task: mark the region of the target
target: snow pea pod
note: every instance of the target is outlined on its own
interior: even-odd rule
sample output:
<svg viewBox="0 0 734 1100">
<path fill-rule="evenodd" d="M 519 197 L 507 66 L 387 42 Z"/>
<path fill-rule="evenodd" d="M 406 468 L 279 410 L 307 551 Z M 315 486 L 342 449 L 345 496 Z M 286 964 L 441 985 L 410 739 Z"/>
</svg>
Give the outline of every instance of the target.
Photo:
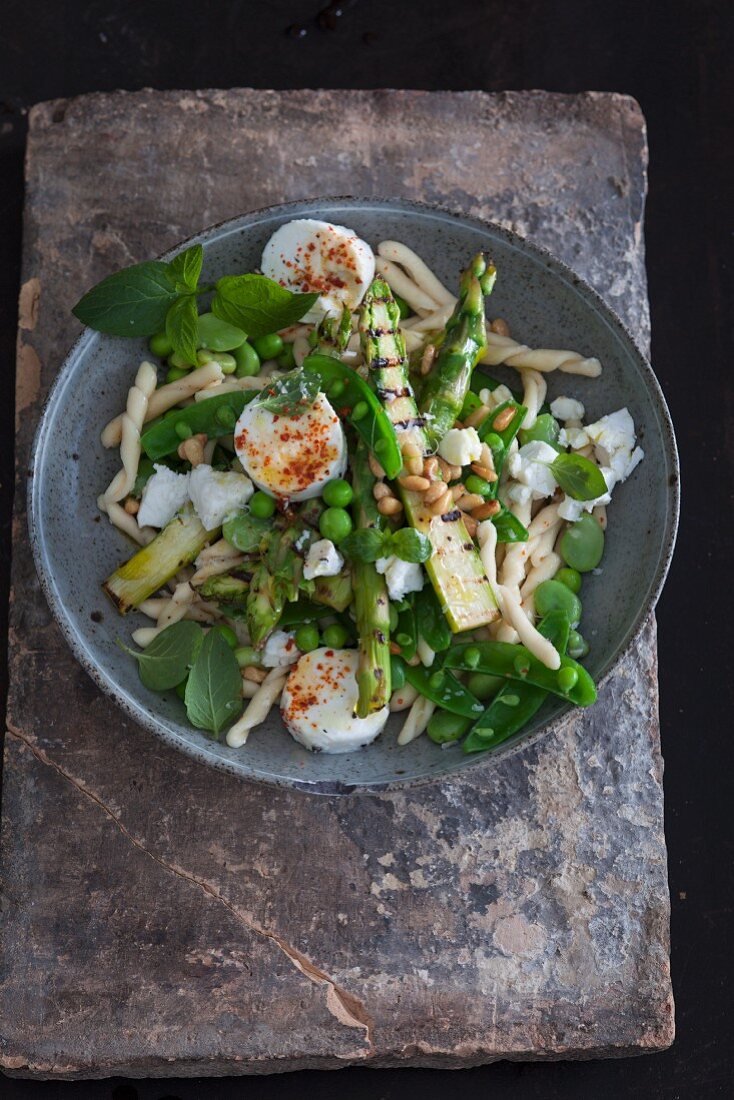
<svg viewBox="0 0 734 1100">
<path fill-rule="evenodd" d="M 377 396 L 353 369 L 333 357 L 314 353 L 306 358 L 303 365 L 304 370 L 317 376 L 324 391 L 339 415 L 344 418 L 348 418 L 382 467 L 389 478 L 395 478 L 400 472 L 403 462 L 394 427 Z M 356 416 L 357 406 L 360 415 Z"/>
<path fill-rule="evenodd" d="M 446 656 L 445 667 L 449 668 L 483 672 L 503 676 L 510 680 L 531 684 L 579 706 L 587 706 L 595 702 L 597 695 L 594 683 L 588 672 L 574 660 L 563 656 L 559 670 L 548 669 L 522 645 L 498 642 L 474 642 L 455 647 Z M 566 668 L 572 673 L 565 673 Z"/>
<path fill-rule="evenodd" d="M 471 726 L 473 720 L 446 711 L 437 709 L 429 720 L 426 730 L 428 736 L 435 744 L 444 744 L 459 740 Z"/>
<path fill-rule="evenodd" d="M 413 606 L 409 603 L 399 612 L 397 628 L 392 637 L 400 648 L 400 656 L 407 661 L 415 657 L 417 646 L 417 630 L 415 613 Z"/>
<path fill-rule="evenodd" d="M 483 704 L 450 672 L 442 668 L 435 670 L 419 665 L 413 666 L 405 665 L 405 678 L 420 694 L 436 704 L 444 710 L 468 718 L 478 718 L 484 710 Z"/>
<path fill-rule="evenodd" d="M 548 696 L 548 691 L 531 684 L 508 681 L 502 687 L 484 713 L 471 729 L 463 744 L 463 752 L 468 753 L 482 751 L 500 744 L 525 726 L 535 714 Z M 556 648 L 560 653 L 565 653 L 570 633 L 568 617 L 563 611 L 555 610 L 548 613 L 540 623 L 538 629 Z"/>
<path fill-rule="evenodd" d="M 492 518 L 497 532 L 498 542 L 514 543 L 527 541 L 529 537 L 528 530 L 513 513 L 502 503 L 500 512 Z"/>
<path fill-rule="evenodd" d="M 416 595 L 414 603 L 417 631 L 435 652 L 441 652 L 448 648 L 451 643 L 453 635 L 432 586 L 427 585 Z"/>
<path fill-rule="evenodd" d="M 175 453 L 184 436 L 180 433 L 189 428 L 188 435 L 205 434 L 211 439 L 230 434 L 245 405 L 256 395 L 257 391 L 236 391 L 213 396 L 182 409 L 173 409 L 144 431 L 141 438 L 142 449 L 153 462 Z"/>
</svg>

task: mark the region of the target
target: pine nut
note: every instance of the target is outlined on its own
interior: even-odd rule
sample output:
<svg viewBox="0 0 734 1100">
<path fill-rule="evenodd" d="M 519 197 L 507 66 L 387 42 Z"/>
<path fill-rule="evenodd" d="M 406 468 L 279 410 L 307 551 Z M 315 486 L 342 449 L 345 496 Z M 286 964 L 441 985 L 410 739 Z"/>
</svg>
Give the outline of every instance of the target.
<svg viewBox="0 0 734 1100">
<path fill-rule="evenodd" d="M 494 458 L 491 449 L 487 443 L 482 443 L 480 463 L 484 466 L 494 471 Z"/>
<path fill-rule="evenodd" d="M 377 478 L 385 478 L 385 471 L 370 451 L 368 458 L 368 464 L 373 475 Z"/>
<path fill-rule="evenodd" d="M 402 511 L 403 507 L 400 501 L 395 498 L 390 496 L 391 497 L 385 497 L 378 501 L 377 507 L 380 514 L 388 516 L 397 514 Z"/>
<path fill-rule="evenodd" d="M 130 515 L 135 515 L 139 512 L 140 505 L 139 501 L 129 496 L 124 503 L 124 511 Z"/>
<path fill-rule="evenodd" d="M 438 461 L 434 455 L 424 460 L 422 473 L 425 478 L 426 476 L 430 480 L 434 480 L 438 469 Z"/>
<path fill-rule="evenodd" d="M 401 648 L 395 641 L 390 641 L 389 646 L 389 650 L 391 654 L 395 655 L 399 655 L 401 652 Z"/>
<path fill-rule="evenodd" d="M 462 518 L 468 534 L 471 538 L 475 537 L 478 525 L 477 521 L 470 515 L 464 514 Z"/>
<path fill-rule="evenodd" d="M 399 484 L 407 490 L 423 493 L 430 487 L 430 481 L 424 477 L 410 474 L 412 475 L 402 476 L 398 478 Z"/>
<path fill-rule="evenodd" d="M 378 501 L 385 498 L 390 497 L 393 495 L 388 485 L 383 481 L 377 481 L 373 487 L 373 498 Z"/>
<path fill-rule="evenodd" d="M 515 409 L 511 406 L 507 406 L 494 420 L 492 427 L 493 431 L 501 431 L 508 427 L 515 415 Z"/>
<path fill-rule="evenodd" d="M 480 477 L 489 482 L 493 482 L 498 479 L 495 471 L 479 463 L 473 463 L 471 466 L 472 471 Z"/>
<path fill-rule="evenodd" d="M 420 374 L 423 376 L 427 375 L 430 371 L 436 358 L 437 352 L 435 345 L 428 343 L 423 352 L 420 365 Z"/>
<path fill-rule="evenodd" d="M 451 488 L 452 497 L 454 501 L 458 501 L 458 499 L 466 494 L 466 489 L 463 483 L 459 483 Z"/>
<path fill-rule="evenodd" d="M 446 488 L 443 494 L 430 505 L 430 512 L 434 515 L 441 515 L 451 510 L 454 502 L 451 492 Z"/>
<path fill-rule="evenodd" d="M 443 496 L 446 490 L 446 485 L 444 481 L 437 480 L 431 484 L 429 489 L 425 493 L 423 498 L 424 504 L 431 504 L 438 499 Z"/>
<path fill-rule="evenodd" d="M 184 460 L 189 461 L 192 467 L 196 467 L 203 462 L 204 452 L 204 447 L 207 442 L 207 435 L 200 433 L 181 442 L 177 452 L 180 458 Z"/>
<path fill-rule="evenodd" d="M 401 451 L 404 458 L 408 458 L 421 456 L 421 451 L 417 444 L 410 442 L 406 442 L 401 446 Z"/>
<path fill-rule="evenodd" d="M 492 500 L 483 503 L 479 506 L 471 511 L 471 515 L 475 520 L 480 521 L 490 518 L 499 513 L 501 506 L 498 500 Z"/>
<path fill-rule="evenodd" d="M 447 482 L 455 480 L 461 476 L 461 467 L 449 463 L 440 456 L 438 456 L 438 463 L 445 481 Z"/>
<path fill-rule="evenodd" d="M 510 337 L 510 330 L 506 321 L 501 318 L 497 318 L 492 321 L 489 327 L 492 332 L 501 336 Z"/>
<path fill-rule="evenodd" d="M 455 429 L 459 429 L 459 430 L 464 428 L 464 424 L 460 419 L 456 419 L 453 424 L 453 428 Z"/>
<path fill-rule="evenodd" d="M 422 475 L 423 469 L 423 461 L 421 457 L 417 456 L 406 459 L 404 464 L 407 472 L 411 475 L 418 476 Z"/>
<path fill-rule="evenodd" d="M 268 672 L 255 666 L 246 666 L 242 672 L 243 678 L 258 684 L 263 682 Z"/>
<path fill-rule="evenodd" d="M 421 664 L 420 659 L 416 653 L 414 656 L 409 659 L 406 663 L 411 667 L 416 667 Z"/>
<path fill-rule="evenodd" d="M 491 411 L 489 406 L 482 404 L 465 419 L 464 424 L 467 427 L 476 427 L 488 416 Z"/>
<path fill-rule="evenodd" d="M 478 494 L 466 493 L 457 500 L 457 506 L 461 508 L 463 511 L 472 512 L 484 503 L 484 499 Z"/>
</svg>

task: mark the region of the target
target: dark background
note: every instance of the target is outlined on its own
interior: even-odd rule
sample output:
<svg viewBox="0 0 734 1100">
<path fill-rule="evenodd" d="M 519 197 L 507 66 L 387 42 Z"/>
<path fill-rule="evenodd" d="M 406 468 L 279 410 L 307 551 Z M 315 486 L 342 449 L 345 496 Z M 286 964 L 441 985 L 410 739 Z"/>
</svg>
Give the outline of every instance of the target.
<svg viewBox="0 0 734 1100">
<path fill-rule="evenodd" d="M 23 197 L 22 164 L 27 106 L 41 100 L 117 88 L 270 87 L 589 90 L 621 91 L 637 97 L 648 120 L 651 161 L 646 233 L 653 334 L 652 357 L 675 421 L 682 458 L 683 514 L 676 558 L 659 608 L 661 713 L 672 912 L 672 958 L 678 1037 L 671 1051 L 632 1060 L 575 1064 L 499 1064 L 450 1076 L 448 1071 L 350 1069 L 330 1074 L 303 1073 L 267 1078 L 56 1084 L 0 1079 L 1 1099 L 186 1100 L 254 1096 L 261 1100 L 289 1100 L 313 1090 L 328 1100 L 347 1090 L 353 1099 L 408 1100 L 457 1088 L 467 1097 L 574 1098 L 701 1098 L 734 1095 L 731 977 L 734 723 L 732 651 L 723 632 L 731 591 L 734 392 L 732 238 L 734 226 L 734 26 L 731 0 L 419 0 L 355 0 L 323 7 L 324 0 L 5 0 L 0 47 L 0 361 L 5 388 L 0 407 L 0 481 L 2 530 L 0 637 L 5 635 L 12 487 L 14 349 Z"/>
</svg>

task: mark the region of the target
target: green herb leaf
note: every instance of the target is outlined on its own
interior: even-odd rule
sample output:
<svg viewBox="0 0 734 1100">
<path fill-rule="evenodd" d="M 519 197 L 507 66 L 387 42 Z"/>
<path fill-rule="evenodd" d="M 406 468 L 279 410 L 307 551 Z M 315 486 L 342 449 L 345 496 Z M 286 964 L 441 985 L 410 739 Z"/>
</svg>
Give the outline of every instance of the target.
<svg viewBox="0 0 734 1100">
<path fill-rule="evenodd" d="M 300 320 L 318 298 L 317 294 L 294 294 L 265 276 L 253 274 L 236 276 L 224 276 L 216 282 L 215 294 L 211 304 L 211 311 L 220 318 L 244 330 L 252 340 L 279 330 Z"/>
<path fill-rule="evenodd" d="M 247 511 L 236 515 L 226 520 L 222 528 L 223 537 L 234 547 L 242 553 L 252 553 L 259 550 L 267 533 L 272 528 L 272 519 L 257 518 Z"/>
<path fill-rule="evenodd" d="M 502 504 L 501 511 L 491 519 L 497 530 L 497 536 L 498 542 L 512 543 L 528 541 L 529 534 L 527 529 L 511 511 Z"/>
<path fill-rule="evenodd" d="M 241 674 L 233 652 L 220 632 L 212 629 L 204 638 L 186 683 L 185 704 L 189 721 L 197 728 L 212 732 L 216 737 L 223 728 L 235 721 L 242 708 L 241 687 Z"/>
<path fill-rule="evenodd" d="M 595 499 L 607 493 L 607 486 L 601 471 L 592 461 L 578 454 L 560 453 L 552 463 L 548 464 L 549 468 L 560 486 L 568 496 L 577 501 L 586 501 Z"/>
<path fill-rule="evenodd" d="M 340 542 L 339 550 L 352 560 L 361 563 L 375 562 L 379 558 L 390 553 L 391 536 L 388 532 L 384 532 L 376 528 L 361 528 L 353 531 Z"/>
<path fill-rule="evenodd" d="M 449 647 L 452 640 L 452 632 L 432 586 L 426 585 L 415 597 L 415 613 L 418 632 L 435 652 L 441 652 Z"/>
<path fill-rule="evenodd" d="M 256 403 L 271 412 L 283 416 L 296 416 L 302 413 L 313 404 L 320 390 L 320 379 L 314 374 L 299 369 L 290 372 L 277 380 L 274 384 L 263 389 L 260 396 L 255 399 Z"/>
<path fill-rule="evenodd" d="M 174 688 L 184 680 L 190 668 L 194 664 L 204 636 L 200 625 L 192 621 L 182 620 L 166 628 L 157 635 L 145 650 L 139 652 L 122 645 L 123 649 L 138 661 L 140 677 L 146 687 L 154 691 L 164 691 Z"/>
<path fill-rule="evenodd" d="M 170 276 L 183 293 L 196 291 L 203 263 L 203 247 L 198 243 L 176 256 L 168 265 Z"/>
<path fill-rule="evenodd" d="M 84 295 L 71 311 L 81 322 L 98 331 L 117 336 L 134 337 L 149 336 L 163 329 L 169 308 L 178 295 L 174 282 L 171 278 L 168 265 L 159 261 L 150 261 L 128 267 L 104 279 Z"/>
<path fill-rule="evenodd" d="M 390 552 L 402 560 L 412 563 L 425 563 L 432 555 L 432 545 L 429 538 L 424 534 L 412 528 L 403 528 L 394 532 L 390 537 Z"/>
<path fill-rule="evenodd" d="M 197 363 L 198 331 L 198 313 L 195 295 L 188 294 L 177 299 L 170 307 L 166 315 L 166 333 L 173 346 L 175 352 L 194 367 Z"/>
</svg>

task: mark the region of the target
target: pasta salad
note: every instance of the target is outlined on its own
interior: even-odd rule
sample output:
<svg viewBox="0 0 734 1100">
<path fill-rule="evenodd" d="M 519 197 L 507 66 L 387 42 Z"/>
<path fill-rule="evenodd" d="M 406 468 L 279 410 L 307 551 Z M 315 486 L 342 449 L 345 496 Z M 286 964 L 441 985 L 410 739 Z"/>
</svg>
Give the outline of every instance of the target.
<svg viewBox="0 0 734 1100">
<path fill-rule="evenodd" d="M 266 244 L 259 272 L 229 275 L 202 285 L 203 248 L 194 245 L 167 263 L 156 261 L 124 269 L 95 286 L 74 308 L 78 318 L 102 332 L 149 338 L 150 357 L 137 368 L 124 410 L 102 429 L 102 445 L 120 450 L 120 469 L 97 501 L 100 509 L 138 549 L 104 581 L 104 589 L 122 616 L 135 609 L 152 622 L 132 632 L 131 654 L 148 689 L 178 694 L 189 723 L 237 750 L 276 705 L 292 737 L 308 750 L 336 753 L 358 750 L 380 736 L 391 712 L 406 712 L 397 743 L 404 746 L 420 735 L 470 753 L 489 750 L 521 731 L 551 694 L 580 707 L 594 703 L 597 689 L 581 661 L 590 649 L 581 632 L 583 577 L 601 566 L 610 496 L 644 458 L 626 407 L 590 422 L 572 387 L 574 376 L 598 377 L 599 360 L 571 351 L 532 348 L 513 337 L 506 319 L 485 317 L 485 302 L 501 274 L 482 252 L 469 258 L 454 293 L 407 245 L 386 239 L 374 250 L 352 230 L 323 221 L 302 218 L 282 225 Z M 563 382 L 549 403 L 547 380 L 552 372 Z M 502 382 L 491 371 L 509 367 Z"/>
</svg>

